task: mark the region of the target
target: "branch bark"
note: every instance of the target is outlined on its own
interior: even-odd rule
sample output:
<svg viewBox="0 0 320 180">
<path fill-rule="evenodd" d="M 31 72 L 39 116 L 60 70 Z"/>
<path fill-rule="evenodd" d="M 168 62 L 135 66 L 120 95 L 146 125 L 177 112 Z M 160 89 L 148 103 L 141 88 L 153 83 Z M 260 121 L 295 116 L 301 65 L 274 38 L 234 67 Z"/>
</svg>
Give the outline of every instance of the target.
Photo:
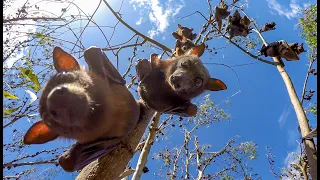
<svg viewBox="0 0 320 180">
<path fill-rule="evenodd" d="M 149 135 L 145 143 L 139 158 L 134 175 L 133 174 L 132 180 L 140 180 L 143 169 L 145 167 L 150 150 L 156 134 L 157 133 L 158 125 L 160 118 L 161 113 L 157 112 L 153 121 L 151 124 L 150 131 Z"/>
<path fill-rule="evenodd" d="M 62 18 L 48 17 L 22 17 L 24 18 L 19 18 L 5 19 L 4 18 L 3 23 L 15 22 L 17 21 L 30 20 L 39 21 L 37 20 L 50 21 L 62 21 L 66 20 Z"/>
<path fill-rule="evenodd" d="M 134 131 L 130 134 L 128 136 L 120 146 L 116 149 L 99 159 L 94 161 L 81 170 L 80 174 L 76 178 L 76 180 L 111 180 L 109 179 L 115 180 L 120 179 L 119 175 L 125 170 L 126 166 L 133 156 L 134 155 L 134 151 L 143 135 L 150 121 L 152 116 L 154 115 L 155 111 L 149 108 L 140 100 L 138 101 L 141 110 L 140 115 L 140 119 L 138 124 Z"/>
</svg>

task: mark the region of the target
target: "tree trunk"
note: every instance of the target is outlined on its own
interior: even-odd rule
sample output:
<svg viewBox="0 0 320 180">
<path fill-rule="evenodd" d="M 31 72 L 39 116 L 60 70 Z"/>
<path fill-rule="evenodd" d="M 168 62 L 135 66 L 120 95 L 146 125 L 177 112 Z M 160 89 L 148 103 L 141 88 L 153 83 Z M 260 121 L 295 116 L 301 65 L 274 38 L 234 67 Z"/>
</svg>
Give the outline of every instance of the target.
<svg viewBox="0 0 320 180">
<path fill-rule="evenodd" d="M 285 69 L 281 65 L 277 65 L 277 68 L 279 72 L 282 77 L 287 89 L 290 99 L 295 111 L 297 117 L 301 132 L 302 136 L 303 137 L 309 134 L 311 129 L 309 127 L 308 121 L 305 113 L 303 109 L 302 105 L 299 100 L 292 82 L 288 74 Z M 309 140 L 305 139 L 304 142 L 306 152 L 308 161 L 309 168 L 310 170 L 309 171 L 313 180 L 317 180 L 317 156 L 314 141 L 312 140 L 313 139 Z M 279 62 L 280 60 L 276 57 L 273 58 L 275 62 Z"/>
<path fill-rule="evenodd" d="M 302 137 L 303 137 L 309 134 L 311 130 L 309 126 L 307 118 L 302 106 L 301 102 L 299 100 L 292 82 L 291 79 L 288 74 L 284 68 L 280 63 L 280 59 L 277 57 L 273 57 L 274 62 L 278 63 L 277 64 L 276 66 L 286 86 L 288 93 L 290 99 L 295 111 L 298 121 L 301 132 Z M 317 180 L 317 155 L 315 145 L 313 139 L 309 140 L 305 138 L 304 143 L 305 148 L 309 167 L 309 171 L 313 180 Z M 254 23 L 256 30 L 256 31 L 259 35 L 265 46 L 268 46 L 268 44 L 262 35 L 257 28 L 257 27 Z"/>
<path fill-rule="evenodd" d="M 151 109 L 146 107 L 141 101 L 139 101 L 140 109 L 141 109 L 139 122 L 137 126 L 132 133 L 131 132 L 125 141 L 116 149 L 102 157 L 94 161 L 82 169 L 78 176 L 77 175 L 76 180 L 115 180 L 120 179 L 119 176 L 125 169 L 129 161 L 130 161 L 134 154 L 135 149 L 139 143 L 144 133 L 146 128 L 155 112 L 155 111 Z"/>
</svg>

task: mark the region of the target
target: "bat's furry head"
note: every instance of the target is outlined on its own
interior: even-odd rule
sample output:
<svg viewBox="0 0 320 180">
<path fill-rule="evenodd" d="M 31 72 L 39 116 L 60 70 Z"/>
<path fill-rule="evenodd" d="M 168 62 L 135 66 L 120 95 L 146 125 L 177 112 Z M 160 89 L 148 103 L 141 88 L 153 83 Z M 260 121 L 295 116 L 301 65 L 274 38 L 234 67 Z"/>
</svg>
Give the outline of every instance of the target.
<svg viewBox="0 0 320 180">
<path fill-rule="evenodd" d="M 205 48 L 205 44 L 201 44 L 192 48 L 185 54 L 181 56 L 171 58 L 171 59 L 167 60 L 168 63 L 163 63 L 168 65 L 165 69 L 166 80 L 168 83 L 176 93 L 187 99 L 194 98 L 202 93 L 206 90 L 216 91 L 223 90 L 227 89 L 226 85 L 219 79 L 211 78 L 209 73 L 207 69 L 203 64 L 199 57 L 203 54 Z"/>
<path fill-rule="evenodd" d="M 53 59 L 55 68 L 57 72 L 48 82 L 44 88 L 43 92 L 40 99 L 40 114 L 43 120 L 52 130 L 60 135 L 60 136 L 70 138 L 77 138 L 85 131 L 92 130 L 92 126 L 94 123 L 88 120 L 94 116 L 102 113 L 97 113 L 104 105 L 104 90 L 103 86 L 107 83 L 100 77 L 93 73 L 80 68 L 80 67 L 76 60 L 69 54 L 64 51 L 60 48 L 56 47 L 53 52 Z"/>
</svg>

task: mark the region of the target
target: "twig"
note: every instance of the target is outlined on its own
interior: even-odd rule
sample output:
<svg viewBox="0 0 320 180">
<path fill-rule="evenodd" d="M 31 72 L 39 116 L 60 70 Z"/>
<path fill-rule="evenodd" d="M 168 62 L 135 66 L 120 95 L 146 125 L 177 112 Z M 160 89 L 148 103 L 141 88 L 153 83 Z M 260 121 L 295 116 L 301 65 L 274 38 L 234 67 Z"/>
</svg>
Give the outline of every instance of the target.
<svg viewBox="0 0 320 180">
<path fill-rule="evenodd" d="M 124 21 L 122 19 L 112 8 L 108 3 L 106 0 L 103 0 L 106 5 L 108 8 L 117 19 L 125 26 L 132 31 L 146 40 L 158 46 L 164 50 L 168 52 L 171 52 L 172 54 L 172 50 L 169 48 L 154 40 L 144 35 L 133 28 Z"/>
<path fill-rule="evenodd" d="M 268 64 L 276 66 L 277 65 L 281 63 L 278 62 L 273 62 L 266 60 L 263 59 L 255 55 L 254 55 L 248 51 L 244 49 L 240 46 L 234 42 L 228 37 L 221 32 L 220 30 L 215 27 L 213 23 L 211 23 L 214 28 L 220 33 L 222 37 L 227 38 L 225 39 L 229 40 L 230 43 L 234 45 L 246 54 L 255 59 Z"/>
<path fill-rule="evenodd" d="M 31 162 L 15 163 L 9 163 L 3 164 L 3 168 L 17 167 L 22 166 L 29 165 L 33 165 L 48 164 L 53 164 L 58 165 L 58 162 L 57 161 L 53 159 L 54 160 L 46 161 L 41 161 Z"/>
<path fill-rule="evenodd" d="M 310 71 L 314 62 L 315 62 L 315 58 L 311 59 L 310 58 L 309 64 L 308 71 L 304 82 L 303 89 L 300 102 L 301 102 L 301 105 L 303 105 L 305 93 L 306 93 L 306 88 L 310 73 Z"/>
<path fill-rule="evenodd" d="M 157 131 L 158 129 L 158 124 L 160 120 L 160 117 L 161 113 L 157 112 L 151 124 L 150 130 L 148 138 L 147 138 L 141 153 L 137 164 L 135 172 L 132 178 L 132 180 L 139 180 L 141 176 L 143 169 L 145 166 L 147 162 L 147 160 L 151 147 L 151 143 L 154 139 Z"/>
<path fill-rule="evenodd" d="M 198 174 L 197 180 L 201 180 L 203 178 L 204 170 L 205 169 L 201 169 L 201 165 L 200 160 L 202 151 L 201 153 L 199 149 L 199 143 L 198 138 L 196 135 L 194 140 L 195 148 L 195 149 L 197 153 L 196 154 L 196 159 Z"/>
<path fill-rule="evenodd" d="M 173 163 L 173 170 L 171 180 L 174 180 L 176 178 L 176 174 L 178 169 L 178 162 L 182 149 L 181 147 L 179 150 L 177 148 L 176 151 L 177 155 L 176 158 Z"/>
<path fill-rule="evenodd" d="M 46 17 L 22 17 L 24 18 L 19 18 L 5 19 L 4 18 L 3 23 L 15 22 L 16 21 L 31 20 L 38 21 L 38 20 L 49 21 L 64 21 L 66 20 L 62 18 Z"/>
<path fill-rule="evenodd" d="M 125 78 L 130 71 L 132 66 L 133 66 L 133 59 L 136 57 L 137 53 L 136 55 L 137 46 L 134 46 L 133 53 L 132 57 L 129 59 L 130 64 L 129 65 L 126 71 L 122 76 L 123 80 Z M 136 41 L 136 45 L 139 39 L 139 37 L 137 37 Z M 118 56 L 118 51 L 117 54 Z M 118 62 L 117 65 L 118 67 Z"/>
</svg>

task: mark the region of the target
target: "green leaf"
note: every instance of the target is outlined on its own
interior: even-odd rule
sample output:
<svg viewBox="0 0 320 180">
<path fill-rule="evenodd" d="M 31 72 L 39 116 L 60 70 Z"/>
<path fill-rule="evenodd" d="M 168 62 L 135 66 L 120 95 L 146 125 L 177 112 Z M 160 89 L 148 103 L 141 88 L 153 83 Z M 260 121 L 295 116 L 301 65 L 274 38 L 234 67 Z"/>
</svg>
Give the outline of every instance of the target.
<svg viewBox="0 0 320 180">
<path fill-rule="evenodd" d="M 19 68 L 19 69 L 21 72 L 22 76 L 26 78 L 28 80 L 34 83 L 34 85 L 29 85 L 29 87 L 30 87 L 36 91 L 36 92 L 40 90 L 40 82 L 39 84 L 38 78 L 33 72 L 31 69 Z"/>
<path fill-rule="evenodd" d="M 19 100 L 19 98 L 18 97 L 13 95 L 9 93 L 4 90 L 3 91 L 4 97 L 6 97 L 8 99 L 12 99 Z"/>
<path fill-rule="evenodd" d="M 315 106 L 311 106 L 310 108 L 310 112 L 314 114 L 315 115 L 317 115 L 317 107 Z"/>
<path fill-rule="evenodd" d="M 14 108 L 12 109 L 8 109 L 4 110 L 4 114 L 9 115 L 18 110 L 20 108 Z"/>
</svg>

